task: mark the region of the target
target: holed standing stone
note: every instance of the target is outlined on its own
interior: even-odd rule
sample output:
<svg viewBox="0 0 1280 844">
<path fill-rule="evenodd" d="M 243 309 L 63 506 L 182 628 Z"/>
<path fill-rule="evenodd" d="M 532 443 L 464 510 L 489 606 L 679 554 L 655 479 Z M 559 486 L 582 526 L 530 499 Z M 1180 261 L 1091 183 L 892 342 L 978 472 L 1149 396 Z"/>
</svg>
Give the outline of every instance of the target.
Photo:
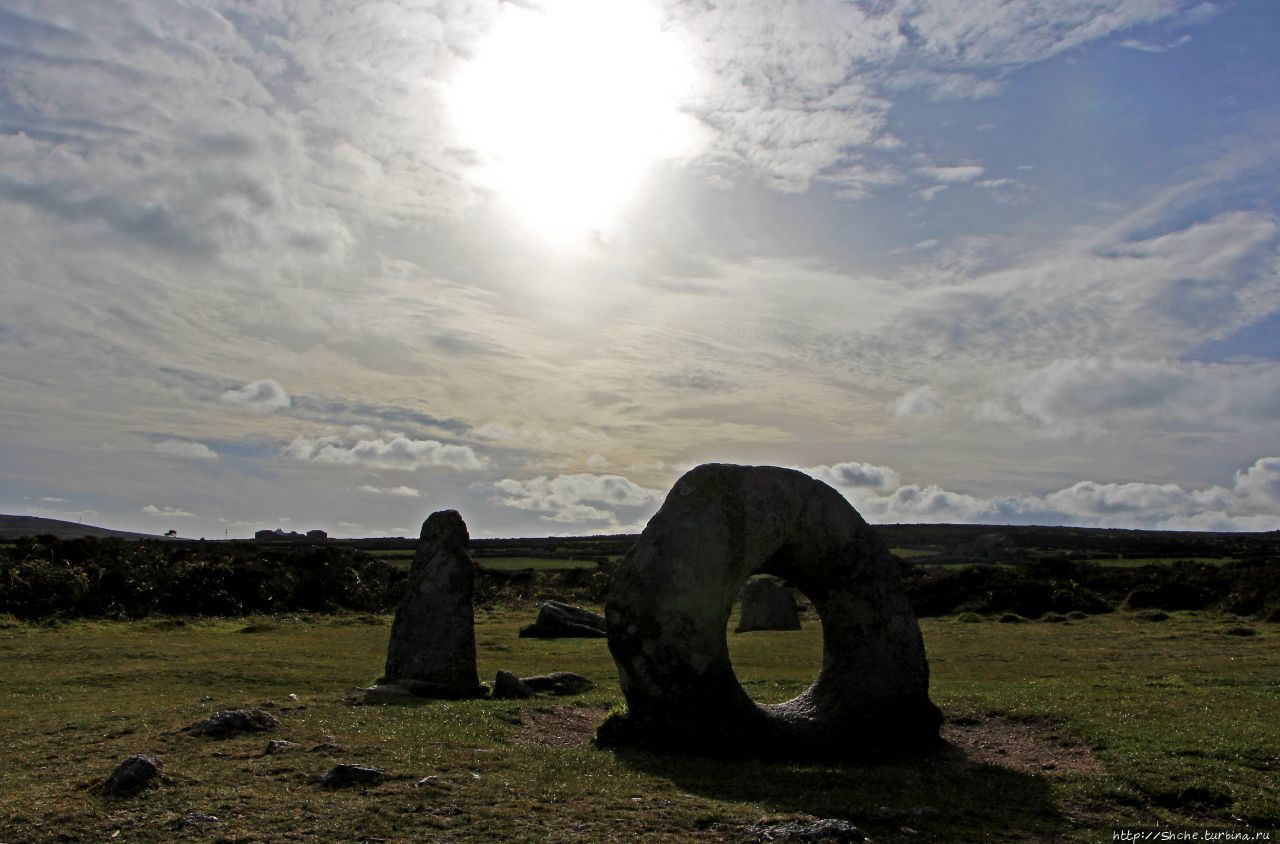
<svg viewBox="0 0 1280 844">
<path fill-rule="evenodd" d="M 469 535 L 465 523 L 457 511 L 448 510 L 432 513 L 424 523 L 409 577 L 408 587 L 395 615 L 390 638 L 384 676 L 379 682 L 401 687 L 415 696 L 452 699 L 484 696 L 484 690 L 478 679 L 474 630 L 473 596 L 476 571 L 468 550 Z"/>
<path fill-rule="evenodd" d="M 612 577 L 607 602 L 608 642 L 628 705 L 627 713 L 611 716 L 597 732 L 597 743 L 678 754 L 751 756 L 785 759 L 860 759 L 937 742 L 942 715 L 928 697 L 928 668 L 921 634 L 892 554 L 845 498 L 829 486 L 796 470 L 708 463 L 681 477 Z M 745 581 L 754 573 L 769 574 L 795 585 L 813 604 L 823 624 L 823 660 L 814 684 L 795 699 L 773 706 L 756 705 L 735 677 L 728 653 L 726 628 L 734 601 Z"/>
</svg>

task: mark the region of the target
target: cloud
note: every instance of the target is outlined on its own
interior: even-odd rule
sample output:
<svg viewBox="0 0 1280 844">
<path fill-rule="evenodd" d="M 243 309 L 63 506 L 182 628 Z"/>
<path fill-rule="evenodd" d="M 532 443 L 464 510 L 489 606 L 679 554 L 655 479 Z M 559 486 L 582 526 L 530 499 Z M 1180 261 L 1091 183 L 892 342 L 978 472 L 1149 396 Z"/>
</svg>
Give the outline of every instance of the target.
<svg viewBox="0 0 1280 844">
<path fill-rule="evenodd" d="M 1280 529 L 1280 458 L 1262 458 L 1246 470 L 1237 473 L 1234 489 L 1216 485 L 1196 489 L 1173 483 L 1159 484 L 1145 482 L 1103 483 L 1085 480 L 1043 495 L 1024 494 L 987 498 L 945 489 L 938 485 L 900 484 L 898 474 L 887 467 L 869 467 L 841 472 L 840 466 L 862 467 L 866 464 L 840 464 L 807 468 L 803 471 L 838 488 L 869 521 L 883 523 L 948 523 L 1035 524 L 1168 530 L 1263 531 Z M 870 482 L 839 483 L 840 474 L 867 475 Z"/>
<path fill-rule="evenodd" d="M 1176 0 L 1112 0 L 1042 4 L 982 2 L 958 4 L 938 0 L 860 4 L 821 0 L 788 7 L 785 13 L 749 0 L 730 0 L 714 4 L 667 2 L 669 25 L 695 47 L 698 77 L 686 105 L 711 131 L 713 136 L 695 164 L 706 175 L 730 182 L 745 174 L 783 192 L 804 191 L 813 181 L 858 164 L 863 155 L 881 153 L 893 145 L 886 126 L 893 93 L 904 90 L 922 90 L 935 99 L 987 97 L 998 92 L 1010 71 L 1134 27 L 1190 14 L 1187 3 Z M 962 165 L 927 174 L 944 182 L 970 181 L 982 173 L 981 167 Z M 878 188 L 876 182 L 853 180 L 839 195 L 857 200 Z"/>
<path fill-rule="evenodd" d="M 915 173 L 935 181 L 950 184 L 956 184 L 974 181 L 985 172 L 984 167 L 977 165 L 962 165 L 942 166 L 930 165 L 915 168 Z"/>
<path fill-rule="evenodd" d="M 291 406 L 291 397 L 275 379 L 261 379 L 249 383 L 239 388 L 225 391 L 220 398 L 222 402 L 258 413 L 269 413 Z"/>
<path fill-rule="evenodd" d="M 890 410 L 894 416 L 905 418 L 924 418 L 938 415 L 944 410 L 944 406 L 935 388 L 929 385 L 923 385 L 909 391 L 901 396 L 890 405 Z"/>
<path fill-rule="evenodd" d="M 1172 361 L 1147 361 L 1118 358 L 1085 357 L 1056 360 L 1006 385 L 1006 416 L 1028 420 L 1057 436 L 1098 435 L 1119 424 L 1139 422 L 1150 427 L 1168 429 L 1190 426 L 1247 430 L 1270 425 L 1280 416 L 1280 363 L 1214 364 Z M 987 413 L 987 418 L 997 418 L 999 413 Z"/>
<path fill-rule="evenodd" d="M 619 474 L 578 474 L 558 475 L 554 477 L 540 476 L 524 481 L 507 478 L 495 482 L 492 487 L 500 493 L 500 503 L 513 508 L 542 512 L 545 520 L 563 523 L 601 523 L 620 529 L 619 511 L 628 511 L 633 520 L 643 512 L 646 516 L 665 495 L 664 490 L 642 487 Z"/>
<path fill-rule="evenodd" d="M 141 508 L 141 512 L 149 515 L 166 517 L 171 518 L 179 518 L 192 517 L 194 514 L 185 510 L 168 506 L 157 506 L 153 504 L 148 504 Z"/>
<path fill-rule="evenodd" d="M 846 462 L 827 466 L 814 466 L 800 470 L 841 490 L 851 490 L 892 491 L 900 486 L 901 479 L 898 473 L 887 467 L 858 462 Z"/>
<path fill-rule="evenodd" d="M 1234 488 L 1235 493 L 1251 505 L 1275 508 L 1280 506 L 1280 458 L 1269 457 L 1260 459 L 1247 469 L 1236 473 Z"/>
<path fill-rule="evenodd" d="M 1185 34 L 1174 41 L 1164 44 L 1160 44 L 1133 39 L 1127 39 L 1119 43 L 1121 47 L 1149 53 L 1165 53 L 1183 46 L 1192 40 L 1191 36 Z"/>
<path fill-rule="evenodd" d="M 472 471 L 484 468 L 488 460 L 476 454 L 470 446 L 449 444 L 433 440 L 415 440 L 390 431 L 377 435 L 368 428 L 357 427 L 343 434 L 315 438 L 297 437 L 281 451 L 285 456 L 306 462 L 410 471 L 428 467 L 446 467 L 463 471 Z"/>
<path fill-rule="evenodd" d="M 203 443 L 191 441 L 169 439 L 156 442 L 153 446 L 155 451 L 168 456 L 192 459 L 218 459 L 218 453 Z"/>
<path fill-rule="evenodd" d="M 50 503 L 66 503 L 69 499 L 53 496 L 42 496 L 37 499 L 38 501 Z"/>
<path fill-rule="evenodd" d="M 421 491 L 415 488 L 403 485 L 392 487 L 378 487 L 366 484 L 357 487 L 358 491 L 366 492 L 370 494 L 403 497 L 421 497 Z"/>
</svg>

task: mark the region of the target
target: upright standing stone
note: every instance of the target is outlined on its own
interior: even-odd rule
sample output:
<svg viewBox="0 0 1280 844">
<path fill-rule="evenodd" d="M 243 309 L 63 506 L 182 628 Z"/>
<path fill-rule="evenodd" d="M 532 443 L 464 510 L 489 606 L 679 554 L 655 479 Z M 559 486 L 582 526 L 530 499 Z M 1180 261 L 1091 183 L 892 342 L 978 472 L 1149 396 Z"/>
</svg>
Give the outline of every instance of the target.
<svg viewBox="0 0 1280 844">
<path fill-rule="evenodd" d="M 434 513 L 424 522 L 405 594 L 397 610 L 391 633 L 384 676 L 380 683 L 398 686 L 415 695 L 436 698 L 465 698 L 482 696 L 484 692 L 477 675 L 473 604 L 475 566 L 468 552 L 469 535 L 465 523 L 457 511 L 449 510 Z"/>
<path fill-rule="evenodd" d="M 775 581 L 764 578 L 748 580 L 742 590 L 740 621 L 735 633 L 765 630 L 800 630 L 801 626 L 795 600 L 790 591 Z"/>
</svg>

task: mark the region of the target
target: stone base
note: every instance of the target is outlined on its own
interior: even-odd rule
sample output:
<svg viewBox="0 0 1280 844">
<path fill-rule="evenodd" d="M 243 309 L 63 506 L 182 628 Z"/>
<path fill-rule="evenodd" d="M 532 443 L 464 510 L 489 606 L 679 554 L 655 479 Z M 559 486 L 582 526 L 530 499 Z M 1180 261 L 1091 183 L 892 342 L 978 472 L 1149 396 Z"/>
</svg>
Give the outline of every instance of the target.
<svg viewBox="0 0 1280 844">
<path fill-rule="evenodd" d="M 730 759 L 758 759 L 768 761 L 813 762 L 854 762 L 882 760 L 934 749 L 943 741 L 938 733 L 944 716 L 932 702 L 926 699 L 913 706 L 900 707 L 891 713 L 884 712 L 833 729 L 829 723 L 787 712 L 787 705 L 761 706 L 718 719 L 711 729 L 707 718 L 696 718 L 684 723 L 668 719 L 641 719 L 629 714 L 612 713 L 597 729 L 595 743 L 598 748 L 639 750 L 655 754 Z"/>
</svg>

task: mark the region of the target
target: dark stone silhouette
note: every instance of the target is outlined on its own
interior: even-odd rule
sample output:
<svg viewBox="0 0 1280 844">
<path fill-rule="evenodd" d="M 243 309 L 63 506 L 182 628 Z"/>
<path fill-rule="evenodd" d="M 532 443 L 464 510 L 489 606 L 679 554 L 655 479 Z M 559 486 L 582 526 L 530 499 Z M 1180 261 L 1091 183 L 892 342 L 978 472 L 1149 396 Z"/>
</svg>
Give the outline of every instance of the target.
<svg viewBox="0 0 1280 844">
<path fill-rule="evenodd" d="M 540 693 L 545 692 L 560 696 L 580 693 L 594 688 L 595 684 L 587 678 L 572 672 L 559 671 L 546 674 L 520 678 L 520 682 L 535 692 Z"/>
<path fill-rule="evenodd" d="M 350 764 L 340 764 L 327 771 L 321 778 L 321 784 L 329 788 L 337 788 L 381 783 L 385 776 L 385 772 L 380 769 Z"/>
<path fill-rule="evenodd" d="M 772 580 L 761 578 L 751 580 L 742 588 L 740 621 L 735 633 L 763 630 L 801 630 L 799 615 L 794 598 L 789 590 Z"/>
<path fill-rule="evenodd" d="M 239 709 L 216 711 L 207 718 L 184 728 L 182 732 L 216 738 L 221 738 L 242 733 L 261 732 L 274 729 L 279 726 L 279 721 L 272 715 L 260 709 L 248 710 Z"/>
<path fill-rule="evenodd" d="M 613 576 L 606 606 L 610 647 L 628 705 L 628 714 L 611 716 L 599 729 L 598 743 L 686 754 L 744 755 L 793 759 L 861 759 L 937 741 L 942 715 L 928 697 L 928 667 L 919 628 L 906 597 L 895 559 L 844 497 L 830 487 L 799 472 L 781 468 L 711 464 L 695 468 L 680 479 Z M 733 602 L 748 576 L 762 572 L 789 581 L 811 600 L 823 623 L 823 663 L 815 683 L 797 698 L 773 707 L 753 702 L 734 676 L 727 649 L 726 627 Z"/>
<path fill-rule="evenodd" d="M 557 601 L 547 601 L 542 604 L 535 622 L 522 628 L 519 632 L 520 638 L 602 638 L 606 636 L 606 624 L 603 616 L 588 610 Z"/>
<path fill-rule="evenodd" d="M 533 697 L 535 692 L 524 683 L 513 673 L 499 669 L 496 673 L 492 694 L 494 699 L 521 699 Z"/>
<path fill-rule="evenodd" d="M 416 696 L 453 699 L 484 696 L 477 674 L 473 606 L 475 567 L 468 551 L 469 536 L 465 523 L 457 511 L 448 510 L 434 513 L 424 522 L 405 594 L 396 612 L 390 638 L 384 676 L 374 690 L 389 691 L 388 686 L 396 687 Z"/>
<path fill-rule="evenodd" d="M 163 764 L 161 760 L 143 755 L 133 755 L 121 762 L 108 777 L 102 788 L 105 793 L 116 796 L 130 796 L 145 788 L 161 771 Z"/>
</svg>

